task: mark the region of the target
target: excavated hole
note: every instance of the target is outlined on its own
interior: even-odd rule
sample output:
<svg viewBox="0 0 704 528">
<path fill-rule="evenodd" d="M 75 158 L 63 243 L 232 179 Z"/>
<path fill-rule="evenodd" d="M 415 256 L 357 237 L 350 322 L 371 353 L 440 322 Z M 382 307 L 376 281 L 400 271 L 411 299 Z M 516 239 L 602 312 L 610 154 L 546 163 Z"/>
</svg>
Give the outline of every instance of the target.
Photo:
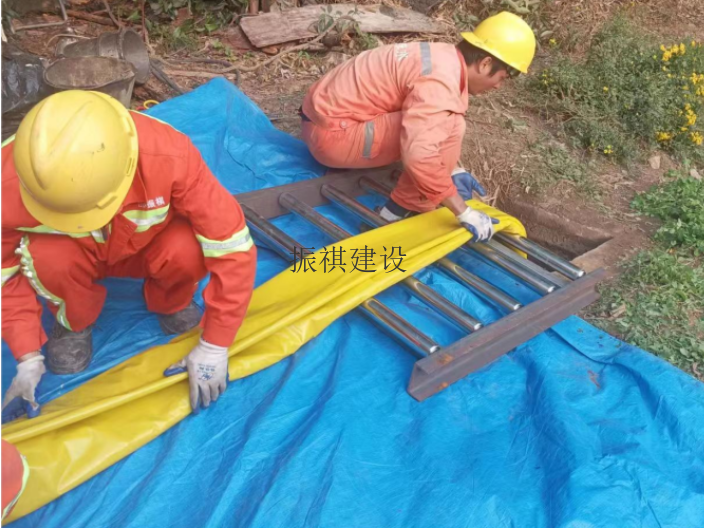
<svg viewBox="0 0 704 528">
<path fill-rule="evenodd" d="M 595 249 L 613 238 L 611 233 L 583 225 L 530 205 L 509 201 L 502 204 L 501 208 L 521 221 L 526 228 L 528 234 L 528 238 L 564 258 L 571 260 Z"/>
</svg>

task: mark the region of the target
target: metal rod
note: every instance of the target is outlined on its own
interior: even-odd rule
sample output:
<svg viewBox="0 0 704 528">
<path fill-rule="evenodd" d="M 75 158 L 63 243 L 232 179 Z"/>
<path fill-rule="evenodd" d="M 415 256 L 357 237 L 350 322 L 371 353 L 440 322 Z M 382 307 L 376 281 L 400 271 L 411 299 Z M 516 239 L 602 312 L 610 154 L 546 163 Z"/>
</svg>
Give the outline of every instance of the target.
<svg viewBox="0 0 704 528">
<path fill-rule="evenodd" d="M 481 322 L 477 320 L 453 303 L 431 288 L 427 286 L 413 276 L 401 280 L 400 284 L 405 287 L 415 296 L 432 308 L 440 312 L 461 328 L 471 332 L 479 330 L 482 326 Z M 282 206 L 298 214 L 337 241 L 352 237 L 352 235 L 329 220 L 308 205 L 289 194 L 284 194 L 279 198 Z"/>
<path fill-rule="evenodd" d="M 561 287 L 567 285 L 570 281 L 563 277 L 552 272 L 521 256 L 515 251 L 492 239 L 486 243 L 490 247 L 507 259 L 512 261 L 529 272 L 539 277 L 548 283 L 552 284 L 556 287 Z"/>
<path fill-rule="evenodd" d="M 373 192 L 381 195 L 388 198 L 393 190 L 390 187 L 370 178 L 366 177 L 362 177 L 360 180 L 360 186 L 365 190 L 369 192 Z"/>
<path fill-rule="evenodd" d="M 435 264 L 439 265 L 446 274 L 468 287 L 477 291 L 482 297 L 511 311 L 515 311 L 522 306 L 519 302 L 484 280 L 466 270 L 449 259 L 445 257 L 438 260 Z M 390 223 L 374 211 L 355 200 L 340 190 L 325 184 L 321 189 L 321 193 L 332 202 L 355 214 L 364 222 L 373 227 L 379 227 Z"/>
<path fill-rule="evenodd" d="M 376 299 L 372 298 L 364 301 L 359 307 L 360 311 L 393 337 L 409 348 L 412 353 L 418 357 L 425 357 L 440 350 L 440 346 L 429 337 L 415 328 L 407 321 L 399 316 Z M 242 205 L 243 212 L 252 231 L 279 255 L 288 261 L 293 254 L 295 247 L 302 247 L 299 243 L 251 209 Z M 313 254 L 308 253 L 302 256 L 306 258 Z"/>
<path fill-rule="evenodd" d="M 573 280 L 580 278 L 585 275 L 585 271 L 576 266 L 567 260 L 553 253 L 534 242 L 528 239 L 519 236 L 500 233 L 496 235 L 497 240 L 519 250 L 524 252 L 536 260 L 549 268 L 558 272 Z"/>
<path fill-rule="evenodd" d="M 473 274 L 448 258 L 442 258 L 435 262 L 450 278 L 458 281 L 471 290 L 475 290 L 480 293 L 482 297 L 499 305 L 512 312 L 522 308 L 521 303 L 483 279 Z"/>
<path fill-rule="evenodd" d="M 387 307 L 373 297 L 363 302 L 360 307 L 362 313 L 402 343 L 406 345 L 417 357 L 424 358 L 436 352 L 440 349 L 439 345 L 427 336 L 416 329 L 407 321 L 397 315 Z"/>
<path fill-rule="evenodd" d="M 518 264 L 508 259 L 486 244 L 477 243 L 479 244 L 467 244 L 462 248 L 478 253 L 493 263 L 519 278 L 539 293 L 545 295 L 553 292 L 556 288 L 554 284 L 550 284 Z"/>
<path fill-rule="evenodd" d="M 300 247 L 296 241 L 256 212 L 245 205 L 240 204 L 250 228 L 256 237 L 260 239 L 271 249 L 284 259 L 291 260 L 293 257 L 295 247 Z M 305 251 L 305 256 L 312 254 L 310 251 L 301 249 L 301 251 Z"/>
<path fill-rule="evenodd" d="M 494 249 L 487 247 L 486 244 L 466 244 L 465 248 L 475 251 L 483 255 L 487 259 L 513 274 L 528 284 L 534 289 L 542 294 L 547 294 L 553 292 L 556 287 L 553 281 L 548 282 L 526 266 L 521 263 L 508 258 Z M 360 179 L 360 184 L 365 190 L 372 191 L 387 197 L 390 195 L 391 190 L 385 185 L 365 177 Z"/>
</svg>

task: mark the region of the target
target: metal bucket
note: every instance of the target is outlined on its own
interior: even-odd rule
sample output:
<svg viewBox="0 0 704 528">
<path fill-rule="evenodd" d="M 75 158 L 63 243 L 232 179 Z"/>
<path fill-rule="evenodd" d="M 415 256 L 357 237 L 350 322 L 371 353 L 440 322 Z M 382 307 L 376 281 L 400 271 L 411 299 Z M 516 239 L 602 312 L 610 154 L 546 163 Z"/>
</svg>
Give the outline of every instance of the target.
<svg viewBox="0 0 704 528">
<path fill-rule="evenodd" d="M 110 95 L 122 103 L 126 108 L 130 107 L 131 98 L 135 80 L 134 68 L 129 62 L 117 59 L 105 57 L 72 57 L 57 60 L 44 71 L 44 80 L 55 92 L 76 89 L 98 91 Z"/>
<path fill-rule="evenodd" d="M 148 51 L 140 35 L 132 29 L 126 29 L 118 32 L 102 33 L 99 37 L 70 43 L 60 42 L 55 53 L 60 57 L 75 57 L 98 56 L 121 59 L 131 63 L 135 69 L 135 83 L 142 84 L 148 80 L 150 72 L 150 65 Z"/>
</svg>

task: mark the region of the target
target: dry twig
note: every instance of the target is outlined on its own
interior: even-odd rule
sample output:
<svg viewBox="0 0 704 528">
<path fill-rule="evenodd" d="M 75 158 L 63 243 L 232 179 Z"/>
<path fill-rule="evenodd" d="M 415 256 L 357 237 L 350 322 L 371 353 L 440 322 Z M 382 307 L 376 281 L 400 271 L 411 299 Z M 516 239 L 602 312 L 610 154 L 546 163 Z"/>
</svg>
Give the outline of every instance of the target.
<svg viewBox="0 0 704 528">
<path fill-rule="evenodd" d="M 114 15 L 111 10 L 109 4 L 107 0 L 102 0 L 102 2 L 108 15 L 112 21 L 118 29 L 122 29 L 124 25 L 120 23 Z"/>
</svg>

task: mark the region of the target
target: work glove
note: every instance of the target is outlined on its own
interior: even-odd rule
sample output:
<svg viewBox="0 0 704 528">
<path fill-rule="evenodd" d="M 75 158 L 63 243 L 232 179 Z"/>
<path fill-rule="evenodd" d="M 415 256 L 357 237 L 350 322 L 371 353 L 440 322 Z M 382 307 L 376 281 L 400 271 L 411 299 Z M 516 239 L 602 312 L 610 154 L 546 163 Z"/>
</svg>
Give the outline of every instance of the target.
<svg viewBox="0 0 704 528">
<path fill-rule="evenodd" d="M 486 191 L 483 187 L 474 177 L 474 176 L 463 168 L 459 167 L 452 171 L 452 180 L 456 187 L 459 194 L 464 201 L 472 199 L 474 191 L 482 197 L 486 196 Z"/>
<path fill-rule="evenodd" d="M 490 240 L 494 233 L 493 225 L 498 224 L 499 220 L 493 218 L 482 212 L 475 210 L 468 206 L 464 212 L 456 217 L 462 226 L 472 233 L 473 237 L 469 243 L 484 242 Z"/>
<path fill-rule="evenodd" d="M 40 414 L 40 407 L 35 398 L 35 392 L 42 376 L 46 371 L 44 363 L 44 356 L 39 355 L 18 363 L 17 368 L 17 372 L 8 389 L 5 395 L 2 406 L 3 412 L 3 422 L 13 419 L 22 414 L 22 410 L 24 410 L 29 418 L 34 418 Z M 9 405 L 19 397 L 24 409 L 21 409 L 18 404 Z M 13 415 L 6 414 L 4 409 L 11 407 L 7 410 Z"/>
<path fill-rule="evenodd" d="M 225 391 L 228 380 L 228 348 L 215 345 L 208 343 L 201 338 L 198 344 L 187 356 L 164 371 L 164 376 L 170 376 L 188 371 L 190 391 L 190 404 L 193 411 L 196 415 L 201 407 L 206 408 L 213 402 Z"/>
</svg>

